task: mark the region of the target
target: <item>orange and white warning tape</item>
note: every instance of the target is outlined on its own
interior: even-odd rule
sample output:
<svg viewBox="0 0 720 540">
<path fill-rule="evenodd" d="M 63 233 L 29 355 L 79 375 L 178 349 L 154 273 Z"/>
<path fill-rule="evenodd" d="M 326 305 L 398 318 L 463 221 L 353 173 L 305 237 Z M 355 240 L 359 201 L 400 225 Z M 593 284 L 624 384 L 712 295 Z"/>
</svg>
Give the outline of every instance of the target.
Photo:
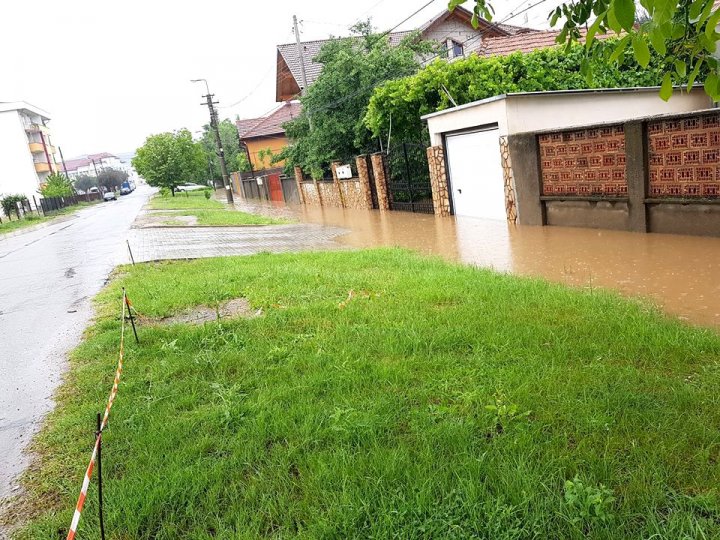
<svg viewBox="0 0 720 540">
<path fill-rule="evenodd" d="M 73 540 L 75 535 L 87 494 L 88 489 L 98 452 L 102 433 L 107 424 L 110 411 L 116 397 L 123 367 L 124 347 L 125 308 L 130 306 L 129 300 L 123 289 L 123 300 L 119 358 L 112 389 L 108 400 L 98 434 L 96 438 L 90 461 L 84 477 L 80 493 L 66 540 Z"/>
</svg>

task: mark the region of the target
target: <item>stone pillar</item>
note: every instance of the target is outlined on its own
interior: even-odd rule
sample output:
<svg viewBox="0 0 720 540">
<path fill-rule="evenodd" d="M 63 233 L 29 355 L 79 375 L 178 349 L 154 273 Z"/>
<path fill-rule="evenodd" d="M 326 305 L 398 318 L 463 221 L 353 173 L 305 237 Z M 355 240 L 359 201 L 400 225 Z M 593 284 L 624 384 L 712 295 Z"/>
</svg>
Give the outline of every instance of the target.
<svg viewBox="0 0 720 540">
<path fill-rule="evenodd" d="M 390 210 L 386 173 L 385 164 L 385 154 L 380 152 L 371 155 L 371 159 L 376 186 L 379 210 Z"/>
<path fill-rule="evenodd" d="M 444 150 L 442 146 L 435 146 L 427 148 L 427 154 L 433 202 L 434 213 L 438 216 L 450 216 L 450 205 L 447 174 L 445 165 Z"/>
<path fill-rule="evenodd" d="M 299 197 L 301 204 L 306 204 L 306 200 L 305 195 L 302 184 L 303 180 L 303 174 L 302 169 L 298 166 L 294 166 L 294 173 L 298 191 Z"/>
<path fill-rule="evenodd" d="M 505 197 L 506 215 L 508 223 L 516 224 L 517 220 L 517 211 L 515 191 L 512 166 L 508 144 L 508 136 L 501 136 L 499 139 L 500 146 L 501 164 L 503 171 L 504 191 Z"/>
<path fill-rule="evenodd" d="M 336 168 L 340 165 L 341 161 L 331 161 L 331 171 L 332 173 L 334 186 L 338 194 L 339 199 L 341 207 L 344 208 L 346 207 L 344 194 L 337 174 Z"/>
<path fill-rule="evenodd" d="M 628 192 L 629 229 L 633 232 L 648 232 L 648 226 L 647 211 L 645 201 L 647 194 L 646 180 L 647 176 L 646 171 L 647 157 L 646 133 L 641 122 L 629 122 L 624 125 L 625 141 L 626 169 L 626 177 Z"/>
<path fill-rule="evenodd" d="M 373 209 L 372 195 L 370 183 L 369 174 L 367 163 L 367 155 L 356 156 L 356 166 L 358 173 L 360 187 L 365 209 Z"/>
<path fill-rule="evenodd" d="M 508 136 L 508 149 L 513 168 L 518 223 L 525 225 L 533 225 L 538 226 L 546 224 L 545 207 L 541 199 L 542 185 L 539 157 L 539 147 L 536 134 L 529 133 Z"/>
</svg>

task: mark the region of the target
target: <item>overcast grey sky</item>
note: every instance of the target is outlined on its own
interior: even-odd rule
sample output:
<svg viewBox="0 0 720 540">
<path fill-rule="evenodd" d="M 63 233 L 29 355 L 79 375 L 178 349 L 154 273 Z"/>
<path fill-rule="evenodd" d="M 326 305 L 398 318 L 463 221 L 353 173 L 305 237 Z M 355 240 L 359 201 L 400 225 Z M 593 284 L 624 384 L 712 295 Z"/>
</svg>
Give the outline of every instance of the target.
<svg viewBox="0 0 720 540">
<path fill-rule="evenodd" d="M 50 112 L 54 142 L 62 147 L 65 157 L 102 151 L 117 152 L 133 151 L 149 134 L 186 127 L 194 132 L 207 122 L 207 108 L 200 106 L 205 86 L 188 82 L 192 78 L 206 78 L 220 103 L 221 117 L 257 117 L 274 107 L 274 87 L 277 44 L 292 42 L 292 16 L 294 12 L 302 22 L 302 40 L 347 34 L 347 27 L 360 18 L 372 16 L 373 24 L 381 30 L 393 27 L 429 0 L 310 0 L 236 1 L 204 0 L 200 2 L 157 0 L 98 1 L 94 0 L 5 0 L 0 28 L 0 101 L 26 101 Z M 525 13 L 507 22 L 543 28 L 549 11 L 559 0 L 548 0 Z M 447 7 L 447 0 L 437 0 L 398 29 L 415 28 Z M 495 0 L 496 21 L 537 1 Z"/>
</svg>

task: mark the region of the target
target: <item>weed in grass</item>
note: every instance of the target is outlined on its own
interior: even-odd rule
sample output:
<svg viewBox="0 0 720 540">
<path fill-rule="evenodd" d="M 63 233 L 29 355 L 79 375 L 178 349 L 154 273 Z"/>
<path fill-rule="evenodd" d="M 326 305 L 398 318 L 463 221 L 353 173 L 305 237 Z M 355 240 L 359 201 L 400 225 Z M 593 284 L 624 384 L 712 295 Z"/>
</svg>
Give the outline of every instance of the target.
<svg viewBox="0 0 720 540">
<path fill-rule="evenodd" d="M 616 500 L 613 495 L 613 491 L 602 484 L 598 486 L 589 485 L 577 476 L 572 480 L 565 480 L 564 499 L 566 516 L 572 524 L 582 526 L 584 532 L 588 533 L 588 528 L 598 524 L 610 523 L 614 518 L 612 510 L 613 505 Z"/>
</svg>

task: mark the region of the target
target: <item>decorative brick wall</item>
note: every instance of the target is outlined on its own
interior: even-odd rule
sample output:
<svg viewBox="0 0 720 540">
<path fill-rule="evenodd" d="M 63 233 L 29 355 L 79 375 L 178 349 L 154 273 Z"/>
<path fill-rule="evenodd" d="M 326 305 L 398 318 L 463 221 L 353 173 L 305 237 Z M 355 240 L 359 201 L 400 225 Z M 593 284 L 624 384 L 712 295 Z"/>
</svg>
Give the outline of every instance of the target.
<svg viewBox="0 0 720 540">
<path fill-rule="evenodd" d="M 358 178 L 351 178 L 353 179 L 339 180 L 339 185 L 343 198 L 344 203 L 346 208 L 361 209 L 367 209 L 366 201 L 362 189 L 361 184 Z"/>
<path fill-rule="evenodd" d="M 385 164 L 385 157 L 383 153 L 375 153 L 371 155 L 371 161 L 376 185 L 376 189 L 378 201 L 379 210 L 390 210 L 387 183 L 387 178 Z"/>
<path fill-rule="evenodd" d="M 624 126 L 610 126 L 538 135 L 541 166 L 542 194 L 548 196 L 596 196 L 606 198 L 627 196 L 626 166 Z"/>
<path fill-rule="evenodd" d="M 427 154 L 430 180 L 432 192 L 434 213 L 439 216 L 450 216 L 450 205 L 448 189 L 448 182 L 443 147 L 441 146 L 434 146 L 427 148 Z"/>
<path fill-rule="evenodd" d="M 369 209 L 373 209 L 372 193 L 370 183 L 370 178 L 367 161 L 367 155 L 356 156 L 356 166 L 358 173 L 360 187 L 364 202 L 363 208 Z"/>
<path fill-rule="evenodd" d="M 647 123 L 648 143 L 648 160 L 649 196 L 659 198 L 663 197 L 678 198 L 720 198 L 720 114 L 707 115 L 664 120 Z"/>
<path fill-rule="evenodd" d="M 517 223 L 517 210 L 515 190 L 513 178 L 512 168 L 507 136 L 501 136 L 499 139 L 501 159 L 501 165 L 503 170 L 503 174 L 505 201 L 507 221 L 512 224 Z"/>
<path fill-rule="evenodd" d="M 342 207 L 341 197 L 336 186 L 335 182 L 325 181 L 318 181 L 316 185 L 320 194 L 321 201 L 321 205 L 327 207 Z"/>
<path fill-rule="evenodd" d="M 301 196 L 304 204 L 317 206 L 321 206 L 321 202 L 319 196 L 317 188 L 315 183 L 311 181 L 304 181 L 299 184 Z"/>
</svg>

